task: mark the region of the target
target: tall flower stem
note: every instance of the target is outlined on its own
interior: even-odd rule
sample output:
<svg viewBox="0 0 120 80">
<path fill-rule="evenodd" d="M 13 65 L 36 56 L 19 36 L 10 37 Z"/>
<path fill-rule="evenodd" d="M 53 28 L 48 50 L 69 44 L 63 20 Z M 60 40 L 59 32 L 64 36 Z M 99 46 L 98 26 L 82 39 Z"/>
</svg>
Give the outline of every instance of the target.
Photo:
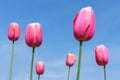
<svg viewBox="0 0 120 80">
<path fill-rule="evenodd" d="M 40 80 L 40 75 L 38 75 L 38 80 Z"/>
<path fill-rule="evenodd" d="M 77 73 L 76 80 L 79 80 L 80 78 L 80 72 L 81 64 L 82 52 L 82 41 L 80 41 L 79 51 L 78 64 Z"/>
<path fill-rule="evenodd" d="M 9 76 L 9 80 L 12 80 L 12 68 L 14 57 L 14 39 L 12 42 L 12 52 L 10 65 L 10 71 Z"/>
<path fill-rule="evenodd" d="M 35 47 L 33 47 L 32 50 L 32 58 L 31 62 L 30 75 L 30 80 L 32 80 L 33 68 L 34 61 L 34 57 Z"/>
<path fill-rule="evenodd" d="M 68 76 L 67 80 L 71 79 L 70 78 L 70 65 L 68 68 Z"/>
<path fill-rule="evenodd" d="M 104 80 L 106 80 L 106 66 L 104 64 Z"/>
</svg>

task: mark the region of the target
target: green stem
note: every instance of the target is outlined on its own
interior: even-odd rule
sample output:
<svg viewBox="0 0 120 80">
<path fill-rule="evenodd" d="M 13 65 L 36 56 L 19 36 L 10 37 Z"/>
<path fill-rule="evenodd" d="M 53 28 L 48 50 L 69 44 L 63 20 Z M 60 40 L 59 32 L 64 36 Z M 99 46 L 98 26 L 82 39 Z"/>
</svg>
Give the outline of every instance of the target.
<svg viewBox="0 0 120 80">
<path fill-rule="evenodd" d="M 9 76 L 9 80 L 12 80 L 12 68 L 14 56 L 14 41 L 12 41 L 12 52 L 10 65 L 10 71 Z"/>
<path fill-rule="evenodd" d="M 106 80 L 106 66 L 104 64 L 104 80 Z"/>
<path fill-rule="evenodd" d="M 70 78 L 70 67 L 69 65 L 68 72 L 68 76 L 67 80 L 71 79 Z"/>
<path fill-rule="evenodd" d="M 80 41 L 79 52 L 78 64 L 77 73 L 76 80 L 79 80 L 80 78 L 80 72 L 81 64 L 82 52 L 82 41 Z"/>
<path fill-rule="evenodd" d="M 33 69 L 34 57 L 35 47 L 33 47 L 32 52 L 32 58 L 31 62 L 30 75 L 30 80 L 32 80 Z"/>
<path fill-rule="evenodd" d="M 38 75 L 38 80 L 40 80 L 40 75 Z"/>
</svg>

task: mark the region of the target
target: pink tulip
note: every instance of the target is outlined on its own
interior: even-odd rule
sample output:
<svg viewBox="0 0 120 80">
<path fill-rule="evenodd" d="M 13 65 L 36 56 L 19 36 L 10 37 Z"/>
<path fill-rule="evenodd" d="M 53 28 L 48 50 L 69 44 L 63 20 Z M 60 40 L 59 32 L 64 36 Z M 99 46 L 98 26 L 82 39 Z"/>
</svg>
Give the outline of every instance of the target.
<svg viewBox="0 0 120 80">
<path fill-rule="evenodd" d="M 108 62 L 109 58 L 108 59 L 109 54 L 108 49 L 103 45 L 99 45 L 101 46 L 97 46 L 95 49 L 96 63 L 101 66 L 105 66 Z"/>
<path fill-rule="evenodd" d="M 33 47 L 37 47 L 41 45 L 42 41 L 42 31 L 41 24 L 37 23 L 30 23 L 32 24 L 28 24 L 26 31 L 25 38 L 25 40 L 28 46 Z"/>
<path fill-rule="evenodd" d="M 66 59 L 66 65 L 69 66 L 73 66 L 73 65 L 76 61 L 76 56 L 73 54 L 69 54 L 71 53 L 67 54 Z"/>
<path fill-rule="evenodd" d="M 87 41 L 91 39 L 93 37 L 95 30 L 96 23 L 95 16 L 94 12 L 91 7 L 84 7 L 86 8 L 82 8 L 76 15 L 73 22 L 74 28 L 73 27 L 74 37 L 79 41 Z"/>
<path fill-rule="evenodd" d="M 9 40 L 15 41 L 18 40 L 19 36 L 20 38 L 21 31 L 19 25 L 16 23 L 11 23 L 8 30 L 8 36 Z"/>
<path fill-rule="evenodd" d="M 37 62 L 36 65 L 36 72 L 38 75 L 42 75 L 44 72 L 44 67 L 45 69 L 44 62 Z"/>
</svg>

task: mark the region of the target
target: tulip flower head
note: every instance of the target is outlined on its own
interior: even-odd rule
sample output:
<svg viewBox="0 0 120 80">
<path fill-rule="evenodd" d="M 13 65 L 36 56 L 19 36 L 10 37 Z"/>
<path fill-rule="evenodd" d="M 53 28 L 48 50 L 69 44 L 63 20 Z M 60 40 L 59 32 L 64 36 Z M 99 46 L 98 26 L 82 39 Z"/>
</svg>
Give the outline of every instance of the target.
<svg viewBox="0 0 120 80">
<path fill-rule="evenodd" d="M 19 25 L 16 23 L 11 23 L 8 29 L 8 36 L 9 40 L 14 41 L 18 40 L 20 36 L 21 32 Z"/>
<path fill-rule="evenodd" d="M 79 41 L 86 41 L 90 40 L 93 36 L 95 31 L 96 24 L 95 15 L 93 9 L 90 7 L 84 7 L 86 8 L 82 8 L 76 15 L 73 22 L 74 29 L 73 27 L 74 37 Z"/>
<path fill-rule="evenodd" d="M 37 62 L 36 65 L 36 72 L 38 75 L 42 75 L 44 72 L 44 67 L 45 69 L 44 62 Z"/>
<path fill-rule="evenodd" d="M 95 52 L 96 62 L 98 65 L 103 66 L 107 64 L 109 59 L 108 55 L 109 57 L 109 54 L 108 49 L 103 45 L 99 45 L 101 46 L 97 46 L 95 49 Z"/>
<path fill-rule="evenodd" d="M 71 53 L 67 54 L 66 59 L 66 65 L 70 67 L 73 66 L 76 61 L 76 56 L 73 54 L 69 54 Z"/>
<path fill-rule="evenodd" d="M 27 29 L 26 28 L 25 40 L 28 46 L 33 47 L 37 47 L 41 45 L 42 41 L 42 29 L 41 24 L 37 23 L 30 23 L 32 24 L 28 24 Z"/>
</svg>

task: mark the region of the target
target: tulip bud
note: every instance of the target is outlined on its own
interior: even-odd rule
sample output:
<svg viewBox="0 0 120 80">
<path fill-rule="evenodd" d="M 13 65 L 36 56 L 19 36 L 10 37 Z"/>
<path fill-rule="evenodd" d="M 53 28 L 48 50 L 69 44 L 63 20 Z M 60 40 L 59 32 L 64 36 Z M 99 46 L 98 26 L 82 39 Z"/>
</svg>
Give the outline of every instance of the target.
<svg viewBox="0 0 120 80">
<path fill-rule="evenodd" d="M 42 29 L 41 24 L 37 23 L 30 23 L 32 24 L 28 24 L 26 31 L 25 38 L 26 44 L 31 47 L 37 47 L 41 45 L 42 41 Z"/>
<path fill-rule="evenodd" d="M 96 62 L 98 65 L 103 66 L 107 64 L 109 59 L 108 57 L 109 55 L 108 49 L 103 45 L 99 45 L 101 46 L 97 46 L 95 49 L 95 52 Z"/>
<path fill-rule="evenodd" d="M 95 30 L 96 23 L 95 16 L 94 12 L 91 7 L 84 7 L 86 8 L 82 8 L 76 15 L 73 22 L 74 28 L 73 27 L 74 37 L 79 41 L 87 41 L 91 39 L 93 37 Z"/>
<path fill-rule="evenodd" d="M 76 61 L 76 56 L 73 54 L 67 54 L 66 59 L 66 65 L 70 67 L 73 66 L 73 65 Z"/>
<path fill-rule="evenodd" d="M 44 67 L 45 69 L 44 62 L 37 62 L 36 65 L 36 72 L 38 75 L 42 75 L 44 72 Z"/>
<path fill-rule="evenodd" d="M 9 40 L 15 41 L 19 39 L 21 32 L 19 25 L 16 23 L 11 23 L 8 29 L 8 36 Z"/>
</svg>

